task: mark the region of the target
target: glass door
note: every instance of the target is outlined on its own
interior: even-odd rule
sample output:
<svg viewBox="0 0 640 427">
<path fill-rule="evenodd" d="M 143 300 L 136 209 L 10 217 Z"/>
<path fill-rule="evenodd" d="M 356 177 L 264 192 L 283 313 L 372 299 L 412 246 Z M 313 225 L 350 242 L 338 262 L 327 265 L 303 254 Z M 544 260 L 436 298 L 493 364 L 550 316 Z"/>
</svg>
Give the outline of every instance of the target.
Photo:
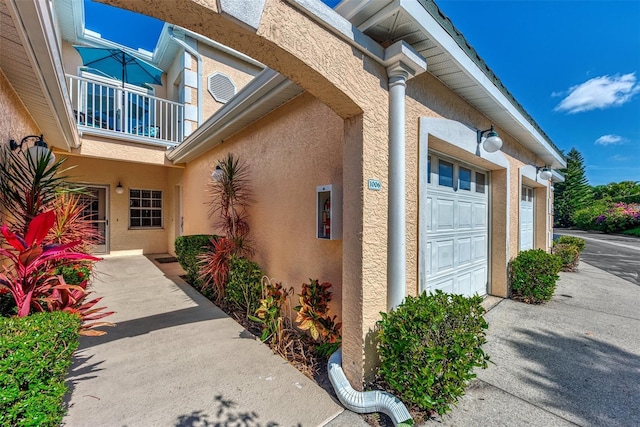
<svg viewBox="0 0 640 427">
<path fill-rule="evenodd" d="M 90 222 L 98 231 L 100 238 L 98 242 L 95 246 L 94 253 L 101 254 L 105 254 L 109 252 L 108 242 L 109 234 L 109 224 L 107 202 L 108 187 L 104 186 L 91 186 L 85 188 L 85 193 L 82 197 L 86 205 L 84 212 L 84 220 Z"/>
</svg>

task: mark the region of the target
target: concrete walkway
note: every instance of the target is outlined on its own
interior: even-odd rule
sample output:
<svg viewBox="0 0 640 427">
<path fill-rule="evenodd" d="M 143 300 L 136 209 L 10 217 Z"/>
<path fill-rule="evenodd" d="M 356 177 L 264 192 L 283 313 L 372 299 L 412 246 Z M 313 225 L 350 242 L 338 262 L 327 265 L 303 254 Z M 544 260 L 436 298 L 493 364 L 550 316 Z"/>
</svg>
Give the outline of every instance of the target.
<svg viewBox="0 0 640 427">
<path fill-rule="evenodd" d="M 510 300 L 504 300 L 486 315 L 489 327 L 485 350 L 491 357 L 492 364 L 485 370 L 477 371 L 478 377 L 467 390 L 458 407 L 442 419 L 442 424 L 451 426 L 640 426 L 640 287 L 582 262 L 577 273 L 562 273 L 554 298 L 545 305 L 533 306 Z"/>
<path fill-rule="evenodd" d="M 117 313 L 107 319 L 117 323 L 116 328 L 106 328 L 108 335 L 93 338 L 81 337 L 81 344 L 68 378 L 70 388 L 69 411 L 63 422 L 68 426 L 246 426 L 316 426 L 325 424 L 344 410 L 322 389 L 249 334 L 237 323 L 177 277 L 182 272 L 177 263 L 163 265 L 166 275 L 150 260 L 143 256 L 108 258 L 97 264 L 98 275 L 92 290 L 103 298 L 102 303 Z"/>
</svg>

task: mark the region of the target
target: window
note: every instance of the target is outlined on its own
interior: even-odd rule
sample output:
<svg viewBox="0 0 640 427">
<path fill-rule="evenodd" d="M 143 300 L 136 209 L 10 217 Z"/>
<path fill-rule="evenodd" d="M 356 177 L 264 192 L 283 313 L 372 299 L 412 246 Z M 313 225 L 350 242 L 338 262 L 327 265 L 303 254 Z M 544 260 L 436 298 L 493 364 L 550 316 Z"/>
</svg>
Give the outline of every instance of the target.
<svg viewBox="0 0 640 427">
<path fill-rule="evenodd" d="M 485 175 L 481 173 L 477 172 L 476 173 L 476 192 L 479 193 L 485 193 Z"/>
<path fill-rule="evenodd" d="M 428 178 L 427 182 L 430 183 L 431 183 L 431 156 L 428 156 Z"/>
<path fill-rule="evenodd" d="M 442 186 L 453 187 L 453 164 L 451 163 L 440 160 L 438 163 L 439 183 Z"/>
<path fill-rule="evenodd" d="M 154 190 L 130 189 L 130 211 L 129 228 L 162 228 L 162 192 Z"/>
<path fill-rule="evenodd" d="M 464 190 L 470 191 L 471 189 L 471 170 L 465 168 L 461 166 L 459 168 L 459 189 Z"/>
</svg>

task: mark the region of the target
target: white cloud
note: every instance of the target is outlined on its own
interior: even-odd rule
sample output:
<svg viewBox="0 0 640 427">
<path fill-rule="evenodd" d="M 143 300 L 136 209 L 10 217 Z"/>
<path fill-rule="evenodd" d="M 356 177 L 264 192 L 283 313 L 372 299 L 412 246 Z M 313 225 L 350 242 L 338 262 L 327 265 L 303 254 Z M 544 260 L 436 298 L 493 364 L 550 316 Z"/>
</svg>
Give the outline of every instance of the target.
<svg viewBox="0 0 640 427">
<path fill-rule="evenodd" d="M 611 76 L 607 75 L 593 78 L 581 84 L 569 88 L 568 95 L 553 109 L 556 111 L 568 112 L 570 114 L 598 109 L 604 109 L 615 106 L 620 106 L 631 100 L 633 96 L 640 92 L 640 84 L 637 83 L 635 72 L 622 75 L 618 74 Z"/>
<path fill-rule="evenodd" d="M 602 136 L 598 138 L 595 142 L 596 145 L 601 145 L 605 146 L 610 145 L 615 145 L 624 143 L 626 141 L 621 136 L 608 134 Z"/>
<path fill-rule="evenodd" d="M 616 161 L 620 161 L 620 162 L 624 161 L 629 160 L 629 157 L 623 156 L 618 154 L 611 157 L 611 160 Z"/>
</svg>

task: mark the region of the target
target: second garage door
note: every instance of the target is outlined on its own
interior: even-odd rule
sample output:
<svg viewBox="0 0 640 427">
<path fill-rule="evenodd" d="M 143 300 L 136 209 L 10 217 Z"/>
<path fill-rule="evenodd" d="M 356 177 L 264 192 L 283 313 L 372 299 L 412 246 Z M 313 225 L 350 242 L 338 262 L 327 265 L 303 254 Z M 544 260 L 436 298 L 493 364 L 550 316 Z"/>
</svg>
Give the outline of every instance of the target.
<svg viewBox="0 0 640 427">
<path fill-rule="evenodd" d="M 432 153 L 429 157 L 427 196 L 427 224 L 421 225 L 427 228 L 426 267 L 426 290 L 431 291 L 440 289 L 446 292 L 468 295 L 478 294 L 484 296 L 487 292 L 488 270 L 488 196 L 489 176 L 487 172 L 455 160 Z"/>
</svg>

